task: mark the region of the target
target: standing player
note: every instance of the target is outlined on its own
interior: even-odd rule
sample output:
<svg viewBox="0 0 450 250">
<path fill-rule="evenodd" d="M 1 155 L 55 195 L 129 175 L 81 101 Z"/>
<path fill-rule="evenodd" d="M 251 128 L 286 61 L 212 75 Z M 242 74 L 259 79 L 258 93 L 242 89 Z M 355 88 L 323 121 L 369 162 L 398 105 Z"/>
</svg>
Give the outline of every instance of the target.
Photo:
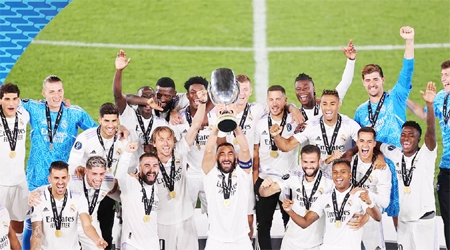
<svg viewBox="0 0 450 250">
<path fill-rule="evenodd" d="M 361 250 L 362 230 L 354 230 L 348 224 L 354 214 L 364 211 L 377 221 L 380 221 L 382 217 L 380 212 L 372 200 L 372 198 L 368 191 L 360 188 L 352 189 L 351 180 L 352 176 L 351 171 L 350 162 L 344 159 L 338 159 L 333 162 L 332 169 L 332 178 L 335 186 L 331 192 L 321 195 L 312 205 L 309 211 L 303 217 L 292 210 L 293 205 L 293 201 L 289 199 L 283 200 L 283 207 L 294 222 L 302 228 L 307 228 L 321 217 L 326 217 L 325 222 L 325 232 L 323 236 L 323 243 L 320 247 L 321 250 Z"/>
<path fill-rule="evenodd" d="M 450 248 L 450 124 L 449 120 L 450 116 L 450 59 L 441 64 L 441 79 L 444 89 L 438 92 L 434 101 L 433 104 L 435 115 L 438 118 L 442 134 L 442 139 L 443 149 L 442 158 L 439 166 L 440 170 L 437 179 L 437 191 L 441 213 L 444 224 L 444 234 L 447 248 Z M 427 115 L 426 114 L 427 107 L 424 108 L 410 100 L 407 100 L 407 105 L 410 110 L 421 119 L 426 120 Z"/>
<path fill-rule="evenodd" d="M 204 179 L 205 191 L 208 204 L 208 214 L 209 226 L 208 237 L 205 250 L 226 249 L 252 250 L 252 244 L 248 237 L 249 227 L 247 222 L 248 201 L 251 194 L 251 189 L 252 177 L 250 171 L 252 165 L 252 161 L 247 142 L 242 130 L 237 126 L 234 133 L 240 147 L 239 153 L 237 157 L 232 144 L 227 142 L 217 145 L 217 154 L 214 150 L 218 136 L 218 127 L 214 125 L 207 141 L 205 153 L 203 158 L 202 167 L 205 174 Z"/>
<path fill-rule="evenodd" d="M 306 121 L 307 120 L 313 120 L 313 117 L 322 116 L 320 106 L 316 99 L 316 93 L 315 86 L 313 80 L 309 75 L 303 73 L 299 74 L 295 80 L 295 91 L 297 98 L 301 105 L 300 111 L 301 111 Z M 336 86 L 336 90 L 338 91 L 341 103 L 345 96 L 346 93 L 352 82 L 353 78 L 356 59 L 356 51 L 353 44 L 352 40 L 350 40 L 346 48 L 342 47 L 342 50 L 347 58 L 346 65 L 342 77 L 341 82 Z"/>
<path fill-rule="evenodd" d="M 127 142 L 125 139 L 116 137 L 116 132 L 118 125 L 118 109 L 113 103 L 105 103 L 100 108 L 99 122 L 100 126 L 93 128 L 87 130 L 78 135 L 77 139 L 72 148 L 69 159 L 70 173 L 73 174 L 76 167 L 84 167 L 88 158 L 91 156 L 101 156 L 105 158 L 107 162 L 107 170 L 113 173 L 117 170 L 117 164 L 125 148 Z M 105 197 L 100 205 L 98 216 L 103 237 L 108 243 L 111 248 L 112 245 L 112 229 L 114 221 L 114 213 L 115 201 L 109 197 Z M 129 166 L 135 167 L 137 165 L 133 164 Z"/>
<path fill-rule="evenodd" d="M 319 118 L 312 121 L 302 133 L 295 134 L 289 138 L 284 138 L 279 135 L 283 128 L 283 126 L 275 124 L 270 129 L 271 134 L 277 147 L 284 152 L 290 152 L 300 145 L 308 141 L 312 145 L 316 145 L 321 149 L 322 170 L 330 174 L 331 168 L 329 167 L 333 160 L 340 158 L 343 152 L 352 147 L 352 140 L 356 141 L 357 137 L 357 133 L 360 127 L 355 121 L 345 115 L 339 114 L 340 104 L 338 92 L 335 90 L 323 90 L 320 104 L 323 115 Z"/>
<path fill-rule="evenodd" d="M 272 249 L 270 233 L 274 212 L 278 202 L 279 192 L 269 197 L 262 197 L 258 191 L 261 184 L 265 178 L 270 177 L 272 180 L 277 181 L 287 174 L 292 169 L 297 167 L 297 156 L 298 152 L 296 148 L 288 152 L 281 152 L 275 144 L 273 137 L 269 134 L 269 129 L 274 123 L 286 128 L 279 133 L 284 137 L 288 138 L 294 134 L 296 123 L 291 124 L 292 120 L 292 114 L 289 114 L 285 108 L 287 99 L 285 90 L 282 86 L 274 85 L 268 88 L 267 95 L 267 102 L 269 109 L 269 114 L 263 116 L 256 125 L 254 142 L 253 171 L 254 191 L 257 196 L 256 205 L 256 210 L 258 237 L 259 245 L 261 249 Z M 286 226 L 288 218 L 285 213 L 283 219 Z M 284 210 L 280 209 L 283 215 Z"/>
<path fill-rule="evenodd" d="M 78 220 L 81 220 L 84 233 L 94 242 L 98 248 L 105 248 L 107 244 L 97 233 L 91 222 L 88 212 L 88 205 L 86 200 L 81 193 L 67 188 L 70 177 L 68 173 L 68 164 L 61 161 L 55 161 L 50 166 L 50 174 L 48 178 L 51 185 L 41 193 L 41 203 L 33 208 L 31 218 L 33 230 L 31 240 L 31 249 L 79 249 L 77 226 Z"/>
<path fill-rule="evenodd" d="M 152 132 L 156 127 L 163 126 L 167 126 L 168 124 L 165 120 L 152 114 L 154 109 L 162 111 L 162 110 L 154 101 L 155 94 L 152 88 L 145 86 L 141 87 L 138 91 L 138 97 L 133 97 L 133 104 L 139 105 L 137 109 L 132 108 L 127 102 L 127 98 L 122 93 L 122 73 L 130 61 L 131 60 L 126 58 L 126 53 L 121 49 L 116 58 L 115 63 L 116 70 L 113 83 L 113 87 L 114 99 L 119 111 L 120 123 L 133 133 L 136 131 L 137 135 L 136 141 L 139 141 L 139 148 L 136 155 L 141 155 L 145 152 L 149 152 L 152 150 L 151 145 L 151 136 Z"/>
<path fill-rule="evenodd" d="M 158 194 L 160 202 L 158 212 L 158 235 L 165 243 L 166 249 L 198 249 L 198 241 L 197 232 L 194 219 L 194 208 L 192 204 L 187 174 L 187 163 L 192 150 L 199 150 L 192 147 L 196 142 L 197 134 L 201 126 L 205 116 L 206 103 L 208 99 L 206 90 L 203 89 L 196 92 L 195 97 L 196 113 L 192 120 L 191 126 L 188 128 L 186 133 L 176 142 L 174 132 L 168 127 L 160 127 L 156 128 L 152 136 L 152 140 L 158 156 L 161 175 L 157 178 Z"/>
<path fill-rule="evenodd" d="M 133 156 L 138 147 L 137 142 L 129 142 L 118 165 L 116 176 L 118 180 L 121 191 L 121 199 L 123 207 L 123 223 L 121 241 L 121 249 L 137 250 L 142 249 L 156 250 L 169 248 L 160 247 L 158 238 L 157 227 L 158 216 L 157 211 L 159 204 L 158 188 L 155 183 L 159 170 L 158 157 L 153 153 L 145 153 L 139 157 L 139 168 L 138 179 L 128 174 L 128 168 L 132 161 Z"/>
<path fill-rule="evenodd" d="M 320 158 L 321 154 L 319 147 L 312 145 L 305 145 L 301 151 L 301 164 L 303 171 L 300 175 L 292 175 L 286 180 L 280 180 L 274 183 L 270 178 L 266 178 L 262 184 L 259 191 L 262 196 L 269 196 L 284 190 L 292 190 L 293 211 L 297 214 L 304 216 L 310 210 L 313 203 L 322 195 L 331 191 L 333 184 L 329 175 L 320 170 L 321 160 Z M 291 220 L 289 220 L 281 245 L 281 250 L 313 249 L 317 249 L 322 244 L 325 224 L 325 218 L 321 217 L 318 222 L 305 229 L 303 229 Z"/>
<path fill-rule="evenodd" d="M 406 42 L 403 63 L 398 80 L 393 89 L 389 91 L 384 91 L 384 84 L 385 80 L 382 69 L 379 65 L 373 64 L 366 65 L 362 71 L 362 82 L 369 96 L 369 100 L 358 107 L 354 116 L 354 120 L 362 127 L 372 126 L 377 133 L 377 141 L 399 146 L 399 139 L 402 125 L 406 120 L 406 101 L 412 87 L 412 77 L 414 69 L 414 29 L 408 26 L 400 28 L 400 35 Z M 396 217 L 398 214 L 398 202 L 397 183 L 396 178 L 392 178 L 392 186 L 391 191 L 390 204 L 387 209 L 387 214 L 394 217 L 394 226 L 396 226 Z M 393 175 L 395 175 L 395 168 L 392 162 L 387 162 Z"/>
<path fill-rule="evenodd" d="M 0 87 L 1 106 L 0 113 L 0 159 L 2 159 L 0 162 L 0 204 L 3 204 L 10 213 L 11 223 L 11 228 L 13 228 L 20 242 L 22 242 L 23 222 L 26 218 L 27 213 L 29 209 L 26 201 L 28 194 L 28 189 L 24 170 L 25 156 L 26 128 L 29 121 L 29 113 L 23 107 L 19 107 L 20 99 L 20 91 L 16 84 L 6 83 Z"/>
<path fill-rule="evenodd" d="M 8 211 L 4 206 L 0 205 L 0 222 L 1 220 L 3 225 L 4 226 L 0 227 L 0 249 L 22 250 L 20 243 L 12 226 L 10 218 L 10 215 Z"/>
<path fill-rule="evenodd" d="M 425 135 L 425 145 L 419 148 L 419 143 L 422 131 L 420 125 L 413 121 L 408 121 L 403 124 L 400 139 L 401 149 L 391 145 L 383 143 L 380 148 L 381 152 L 395 163 L 396 169 L 396 176 L 398 180 L 398 188 L 400 204 L 399 220 L 397 230 L 397 238 L 399 249 L 409 249 L 413 250 L 426 249 L 437 249 L 437 237 L 435 229 L 435 210 L 436 212 L 433 182 L 434 184 L 435 163 L 437 155 L 437 149 L 435 125 L 435 116 L 433 104 L 436 94 L 436 89 L 433 82 L 428 82 L 426 92 L 421 91 L 422 95 L 427 107 L 427 129 Z"/>
</svg>

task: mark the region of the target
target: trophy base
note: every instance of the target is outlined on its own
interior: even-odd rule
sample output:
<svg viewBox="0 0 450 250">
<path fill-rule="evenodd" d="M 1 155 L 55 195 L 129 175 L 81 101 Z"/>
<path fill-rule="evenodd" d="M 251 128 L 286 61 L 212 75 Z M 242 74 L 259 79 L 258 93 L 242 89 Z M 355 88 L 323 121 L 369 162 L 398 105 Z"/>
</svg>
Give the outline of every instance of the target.
<svg viewBox="0 0 450 250">
<path fill-rule="evenodd" d="M 218 119 L 218 125 L 217 125 L 219 130 L 225 132 L 230 132 L 236 129 L 237 125 L 237 120 L 235 116 L 231 114 L 222 114 Z"/>
</svg>

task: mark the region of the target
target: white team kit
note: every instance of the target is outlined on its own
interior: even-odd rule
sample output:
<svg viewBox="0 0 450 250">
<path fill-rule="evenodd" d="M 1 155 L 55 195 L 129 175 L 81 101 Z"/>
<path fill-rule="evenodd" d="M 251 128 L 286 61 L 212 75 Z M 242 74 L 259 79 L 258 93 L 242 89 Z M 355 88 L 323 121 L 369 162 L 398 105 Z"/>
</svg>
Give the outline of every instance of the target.
<svg viewBox="0 0 450 250">
<path fill-rule="evenodd" d="M 121 193 L 120 197 L 122 202 L 123 210 L 122 216 L 123 222 L 121 236 L 121 249 L 141 249 L 158 250 L 160 249 L 157 231 L 157 221 L 159 220 L 157 210 L 159 205 L 158 192 L 158 188 L 156 184 L 148 185 L 145 183 L 141 184 L 138 179 L 128 174 L 128 168 L 133 154 L 126 152 L 124 152 L 118 165 L 116 176 L 120 187 Z M 146 214 L 146 206 L 143 198 L 144 192 L 142 192 L 143 187 L 151 208 L 147 218 Z"/>
<path fill-rule="evenodd" d="M 172 161 L 174 165 L 173 191 L 175 196 L 172 198 L 169 188 L 171 184 L 167 184 L 161 169 L 157 177 L 156 184 L 158 188 L 159 205 L 158 206 L 158 236 L 165 241 L 165 249 L 198 249 L 198 240 L 194 217 L 194 210 L 189 192 L 186 174 L 187 155 L 189 154 L 189 150 L 198 150 L 190 148 L 183 136 L 175 145 L 174 154 L 175 158 L 170 158 L 167 163 L 161 163 L 164 167 L 167 177 L 171 178 L 171 173 Z"/>
<path fill-rule="evenodd" d="M 206 142 L 209 137 L 210 132 L 213 125 L 215 125 L 217 119 L 216 115 L 214 111 L 207 112 L 208 122 L 209 126 L 203 128 L 199 130 L 193 145 L 190 147 L 190 151 L 187 153 L 187 157 L 186 161 L 189 166 L 187 172 L 187 178 L 189 193 L 191 197 L 192 205 L 194 208 L 197 201 L 197 197 L 199 197 L 202 204 L 202 212 L 206 214 L 206 200 L 204 196 L 203 180 L 202 177 L 204 174 L 201 165 L 204 154 Z M 185 110 L 189 108 L 189 106 L 179 112 L 182 119 L 182 123 L 171 127 L 175 134 L 177 141 L 181 141 L 181 138 L 185 136 L 190 127 L 190 122 L 189 124 L 188 118 L 193 119 L 192 115 Z"/>
<path fill-rule="evenodd" d="M 273 152 L 271 157 L 272 149 L 268 121 L 269 114 L 265 114 L 258 122 L 255 131 L 255 135 L 254 144 L 259 144 L 259 156 L 260 160 L 259 165 L 259 178 L 264 179 L 269 177 L 276 182 L 283 176 L 287 174 L 292 170 L 298 168 L 298 147 L 288 152 L 283 152 L 280 150 L 276 150 L 276 158 Z M 286 118 L 286 123 L 281 134 L 282 137 L 287 138 L 293 135 L 296 127 L 296 123 L 291 124 L 292 120 L 292 115 L 288 114 Z M 275 121 L 272 119 L 272 124 L 276 124 L 280 125 L 281 121 Z"/>
<path fill-rule="evenodd" d="M 6 132 L 6 127 L 3 123 L 3 118 L 0 122 L 0 203 L 8 209 L 11 220 L 18 221 L 23 221 L 28 218 L 26 215 L 29 209 L 27 204 L 28 194 L 28 188 L 24 171 L 26 151 L 25 153 L 26 133 L 27 123 L 29 123 L 30 117 L 28 112 L 23 107 L 19 106 L 16 113 L 16 117 L 6 118 L 7 125 L 12 140 L 10 141 L 9 137 Z M 16 142 L 14 151 L 11 150 L 10 143 L 14 141 Z M 17 136 L 15 139 L 14 134 L 17 116 Z"/>
<path fill-rule="evenodd" d="M 291 174 L 287 180 L 281 180 L 277 181 L 280 189 L 285 191 L 280 194 L 280 200 L 283 200 L 290 193 L 286 190 L 292 190 L 292 195 L 291 199 L 293 202 L 292 210 L 297 214 L 304 217 L 307 211 L 305 202 L 305 198 L 312 205 L 318 198 L 320 196 L 331 191 L 334 185 L 330 176 L 323 172 L 319 171 L 312 182 L 307 182 L 304 178 L 304 172 L 296 172 L 296 174 Z M 295 223 L 292 219 L 288 222 L 281 246 L 281 250 L 290 250 L 317 249 L 322 244 L 325 224 L 325 217 L 322 217 L 305 229 L 303 229 Z M 320 175 L 320 180 L 311 198 L 311 194 L 319 177 Z"/>
<path fill-rule="evenodd" d="M 350 186 L 348 189 L 341 193 L 335 189 L 328 193 L 321 195 L 311 207 L 310 211 L 314 212 L 325 219 L 325 230 L 322 247 L 320 245 L 320 250 L 361 250 L 362 230 L 355 230 L 350 228 L 347 224 L 355 214 L 364 214 L 368 206 L 368 205 L 359 198 L 360 192 L 356 192 L 354 195 L 350 195 L 344 207 L 340 225 L 336 227 L 336 222 L 332 196 L 333 191 L 335 191 L 338 210 L 340 210 L 346 194 L 350 192 L 351 188 Z M 368 196 L 372 197 L 370 192 Z"/>
<path fill-rule="evenodd" d="M 0 250 L 7 250 L 11 249 L 11 244 L 8 236 L 9 232 L 10 224 L 10 216 L 8 211 L 4 206 L 0 205 L 0 223 L 1 221 L 0 230 Z"/>
<path fill-rule="evenodd" d="M 402 245 L 403 249 L 438 249 L 437 238 L 437 234 L 435 226 L 435 216 L 423 216 L 429 213 L 436 211 L 434 192 L 434 183 L 435 163 L 437 156 L 437 147 L 431 151 L 424 145 L 411 157 L 404 156 L 401 149 L 394 146 L 382 143 L 380 150 L 385 156 L 393 161 L 395 165 L 399 191 L 399 201 L 400 207 L 397 237 L 398 244 Z M 402 174 L 402 157 L 404 160 L 407 175 L 410 171 L 413 166 L 414 168 L 411 179 L 408 187 L 405 186 Z"/>
<path fill-rule="evenodd" d="M 125 150 L 126 146 L 128 142 L 126 139 L 118 139 L 112 138 L 108 139 L 104 138 L 100 135 L 103 146 L 102 145 L 99 138 L 98 127 L 94 128 L 88 129 L 79 134 L 76 141 L 73 146 L 71 150 L 70 155 L 68 162 L 69 166 L 69 174 L 73 174 L 76 167 L 85 165 L 89 157 L 94 156 L 100 156 L 104 157 L 107 162 L 110 162 L 107 156 L 111 155 L 111 163 L 110 169 L 106 169 L 114 174 L 117 169 L 118 162 L 121 155 Z M 136 167 L 138 162 L 134 159 L 130 163 L 130 167 Z"/>
<path fill-rule="evenodd" d="M 130 141 L 138 141 L 138 151 L 136 152 L 136 156 L 140 156 L 144 153 L 143 148 L 143 144 L 151 144 L 151 136 L 155 128 L 162 126 L 168 126 L 168 122 L 164 119 L 152 114 L 152 118 L 146 119 L 139 115 L 142 120 L 142 124 L 144 128 L 144 132 L 139 121 L 137 112 L 139 112 L 129 105 L 126 105 L 125 109 L 119 117 L 121 125 L 125 126 L 130 132 L 131 137 Z M 151 122 L 151 128 L 148 133 L 147 142 L 146 139 L 146 133 L 150 124 Z"/>
<path fill-rule="evenodd" d="M 206 197 L 208 201 L 208 216 L 209 224 L 208 237 L 205 250 L 239 250 L 252 249 L 252 245 L 247 233 L 250 231 L 247 219 L 248 201 L 250 194 L 250 185 L 247 183 L 252 182 L 252 174 L 244 172 L 238 165 L 232 173 L 223 173 L 216 167 L 212 168 L 210 172 L 204 176 L 204 181 Z M 228 199 L 225 198 L 225 192 L 228 192 Z"/>
<path fill-rule="evenodd" d="M 343 114 L 339 114 L 341 118 L 340 127 L 335 138 L 335 142 L 333 144 L 334 131 L 335 133 L 337 123 L 332 126 L 328 126 L 324 121 L 323 123 L 329 147 L 328 150 L 325 145 L 325 141 L 322 134 L 321 124 L 322 116 L 317 118 L 312 121 L 308 121 L 308 124 L 305 130 L 301 133 L 295 133 L 294 138 L 301 144 L 302 144 L 308 141 L 310 145 L 315 145 L 319 147 L 321 151 L 321 158 L 323 161 L 321 169 L 328 173 L 331 173 L 331 164 L 325 164 L 325 159 L 331 154 L 327 150 L 334 151 L 337 150 L 343 153 L 352 147 L 352 140 L 355 141 L 357 140 L 357 134 L 360 127 L 354 120 Z"/>
<path fill-rule="evenodd" d="M 84 213 L 88 214 L 88 205 L 83 193 L 72 190 L 68 188 L 66 192 L 67 196 L 67 200 L 63 209 L 65 197 L 60 200 L 55 199 L 58 216 L 62 208 L 61 227 L 61 234 L 59 238 L 56 234 L 56 226 L 51 201 L 49 189 L 45 188 L 40 194 L 41 201 L 40 204 L 32 208 L 31 222 L 42 222 L 42 242 L 41 249 L 69 249 L 78 250 L 80 247 L 78 241 L 77 225 L 79 218 L 79 214 Z"/>
<path fill-rule="evenodd" d="M 359 183 L 363 178 L 366 179 L 362 185 L 363 188 L 369 190 L 373 198 L 372 202 L 382 211 L 382 209 L 387 207 L 390 201 L 391 179 L 391 173 L 389 168 L 381 169 L 373 169 L 367 177 L 364 177 L 373 163 L 364 163 L 356 154 L 352 159 L 351 164 L 353 172 L 355 160 L 357 165 L 355 182 Z M 371 216 L 368 222 L 363 227 L 363 243 L 367 249 L 375 249 L 378 247 L 385 250 L 385 244 L 384 239 L 382 222 L 375 221 Z"/>
</svg>

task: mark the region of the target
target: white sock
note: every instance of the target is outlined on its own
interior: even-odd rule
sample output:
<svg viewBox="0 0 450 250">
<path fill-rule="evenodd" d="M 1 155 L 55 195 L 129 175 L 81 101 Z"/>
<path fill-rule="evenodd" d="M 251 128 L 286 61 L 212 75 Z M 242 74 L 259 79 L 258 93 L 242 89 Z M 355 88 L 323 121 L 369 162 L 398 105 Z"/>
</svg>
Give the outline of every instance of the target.
<svg viewBox="0 0 450 250">
<path fill-rule="evenodd" d="M 18 239 L 18 240 L 22 245 L 23 237 L 23 233 L 16 233 L 16 235 Z"/>
</svg>

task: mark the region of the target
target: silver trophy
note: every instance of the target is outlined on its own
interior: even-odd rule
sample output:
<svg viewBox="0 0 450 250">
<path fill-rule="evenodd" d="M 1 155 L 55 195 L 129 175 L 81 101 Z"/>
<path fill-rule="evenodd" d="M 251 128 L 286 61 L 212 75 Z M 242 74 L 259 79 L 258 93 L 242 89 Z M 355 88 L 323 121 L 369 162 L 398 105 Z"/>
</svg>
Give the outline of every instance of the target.
<svg viewBox="0 0 450 250">
<path fill-rule="evenodd" d="M 208 93 L 211 100 L 215 105 L 220 104 L 225 104 L 225 109 L 222 113 L 218 118 L 218 129 L 224 132 L 230 132 L 234 130 L 237 126 L 237 120 L 235 114 L 231 114 L 227 107 L 229 104 L 236 103 L 239 97 L 240 91 L 239 85 L 236 81 L 234 73 L 231 69 L 225 68 L 220 68 L 213 71 L 211 75 L 211 80 L 208 86 Z"/>
</svg>

